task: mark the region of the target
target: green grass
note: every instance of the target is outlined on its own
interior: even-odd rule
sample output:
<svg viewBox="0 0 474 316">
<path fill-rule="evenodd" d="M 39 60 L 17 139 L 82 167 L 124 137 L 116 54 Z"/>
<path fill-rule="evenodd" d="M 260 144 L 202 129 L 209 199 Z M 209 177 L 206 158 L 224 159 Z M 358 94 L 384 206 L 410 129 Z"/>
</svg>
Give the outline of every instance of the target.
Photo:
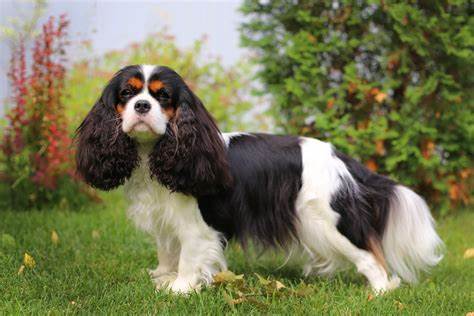
<svg viewBox="0 0 474 316">
<path fill-rule="evenodd" d="M 441 264 L 437 267 L 416 286 L 404 286 L 383 296 L 368 300 L 369 290 L 364 279 L 353 271 L 341 272 L 331 279 L 317 278 L 301 279 L 298 267 L 290 264 L 278 270 L 284 259 L 283 255 L 267 255 L 259 259 L 255 254 L 247 255 L 237 245 L 231 245 L 227 251 L 230 269 L 239 274 L 244 274 L 244 284 L 223 286 L 205 289 L 199 293 L 184 297 L 155 292 L 145 269 L 156 266 L 155 250 L 150 239 L 139 231 L 126 219 L 123 201 L 114 194 L 107 196 L 107 203 L 79 212 L 56 210 L 17 212 L 0 212 L 0 314 L 49 313 L 57 314 L 70 313 L 171 314 L 282 314 L 388 314 L 463 315 L 474 310 L 474 259 L 463 259 L 464 250 L 474 246 L 474 212 L 465 211 L 439 222 L 439 231 L 447 246 L 447 253 Z M 287 288 L 278 291 L 270 289 L 259 281 L 255 273 L 269 279 L 281 281 Z M 34 257 L 37 265 L 18 274 L 25 251 Z M 236 305 L 229 304 L 229 297 L 238 298 L 237 288 L 241 289 L 248 298 Z M 51 240 L 51 230 L 58 231 L 59 242 L 56 246 Z"/>
</svg>

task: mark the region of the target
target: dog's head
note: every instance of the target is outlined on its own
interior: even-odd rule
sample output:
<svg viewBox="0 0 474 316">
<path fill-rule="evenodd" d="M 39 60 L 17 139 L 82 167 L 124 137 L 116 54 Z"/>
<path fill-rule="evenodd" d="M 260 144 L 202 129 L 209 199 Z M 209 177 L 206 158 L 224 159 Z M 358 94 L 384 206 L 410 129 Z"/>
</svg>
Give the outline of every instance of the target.
<svg viewBox="0 0 474 316">
<path fill-rule="evenodd" d="M 214 121 L 199 99 L 190 89 L 179 75 L 169 67 L 146 65 L 133 65 L 124 68 L 117 72 L 104 89 L 101 96 L 78 128 L 76 137 L 78 146 L 76 161 L 78 171 L 85 181 L 94 187 L 105 190 L 112 189 L 124 183 L 130 176 L 139 163 L 147 163 L 140 160 L 137 149 L 141 146 L 152 148 L 149 153 L 148 162 L 151 175 L 171 190 L 189 194 L 199 195 L 212 193 L 228 185 L 230 180 L 224 143 L 220 133 Z"/>
</svg>

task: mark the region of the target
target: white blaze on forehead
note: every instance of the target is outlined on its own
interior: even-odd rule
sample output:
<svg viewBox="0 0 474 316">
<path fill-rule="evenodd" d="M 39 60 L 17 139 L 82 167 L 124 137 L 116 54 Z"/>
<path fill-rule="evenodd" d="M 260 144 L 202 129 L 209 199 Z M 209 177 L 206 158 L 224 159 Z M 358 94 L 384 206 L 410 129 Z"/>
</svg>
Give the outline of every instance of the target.
<svg viewBox="0 0 474 316">
<path fill-rule="evenodd" d="M 157 66 L 153 65 L 145 64 L 146 65 L 141 65 L 142 71 L 144 75 L 145 87 L 145 89 L 147 89 L 147 85 L 146 84 L 149 80 L 152 74 L 156 67 Z"/>
</svg>

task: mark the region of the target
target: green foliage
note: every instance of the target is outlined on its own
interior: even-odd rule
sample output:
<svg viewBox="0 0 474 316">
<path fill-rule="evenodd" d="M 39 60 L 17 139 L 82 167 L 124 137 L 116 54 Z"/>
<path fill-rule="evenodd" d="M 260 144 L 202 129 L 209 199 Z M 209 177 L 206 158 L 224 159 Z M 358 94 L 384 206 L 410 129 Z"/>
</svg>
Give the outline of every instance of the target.
<svg viewBox="0 0 474 316">
<path fill-rule="evenodd" d="M 142 42 L 133 44 L 122 50 L 110 52 L 97 58 L 84 60 L 74 65 L 70 73 L 66 88 L 67 102 L 69 110 L 69 117 L 74 120 L 73 126 L 77 127 L 80 122 L 99 96 L 107 81 L 111 79 L 114 73 L 125 65 L 136 64 L 148 64 L 165 65 L 172 68 L 180 74 L 201 99 L 207 108 L 217 120 L 221 129 L 225 131 L 255 128 L 262 125 L 257 118 L 250 118 L 245 115 L 251 107 L 249 76 L 247 74 L 251 72 L 250 65 L 244 62 L 240 62 L 231 67 L 225 68 L 218 58 L 203 56 L 204 40 L 197 40 L 192 47 L 185 49 L 178 48 L 172 36 L 165 34 L 151 34 Z"/>
<path fill-rule="evenodd" d="M 248 17 L 241 29 L 243 45 L 256 50 L 256 62 L 261 65 L 258 75 L 267 91 L 273 96 L 275 118 L 288 132 L 317 137 L 331 142 L 340 149 L 360 159 L 371 169 L 391 176 L 414 188 L 445 213 L 452 204 L 468 203 L 473 189 L 472 183 L 474 147 L 474 21 L 473 8 L 469 1 L 331 1 L 264 1 L 246 0 L 240 9 Z"/>
</svg>

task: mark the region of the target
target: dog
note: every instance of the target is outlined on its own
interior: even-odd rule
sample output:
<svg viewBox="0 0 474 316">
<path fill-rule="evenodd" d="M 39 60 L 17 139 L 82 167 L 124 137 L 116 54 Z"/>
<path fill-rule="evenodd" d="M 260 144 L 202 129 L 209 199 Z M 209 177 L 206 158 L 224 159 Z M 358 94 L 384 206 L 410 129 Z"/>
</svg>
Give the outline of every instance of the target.
<svg viewBox="0 0 474 316">
<path fill-rule="evenodd" d="M 352 264 L 367 280 L 376 294 L 399 287 L 400 281 L 416 282 L 420 272 L 437 264 L 442 259 L 442 242 L 435 230 L 434 221 L 424 200 L 410 189 L 370 170 L 355 160 L 338 151 L 329 143 L 312 138 L 254 133 L 221 133 L 213 119 L 200 100 L 176 72 L 166 66 L 132 65 L 123 68 L 115 74 L 77 130 L 77 170 L 81 177 L 94 188 L 110 190 L 123 185 L 129 202 L 128 215 L 139 228 L 151 234 L 157 245 L 158 267 L 149 273 L 157 289 L 167 289 L 177 293 L 188 293 L 212 282 L 214 274 L 227 269 L 224 251 L 227 241 L 234 239 L 245 245 L 250 241 L 264 248 L 301 249 L 305 254 L 304 274 L 331 274 Z"/>
</svg>

